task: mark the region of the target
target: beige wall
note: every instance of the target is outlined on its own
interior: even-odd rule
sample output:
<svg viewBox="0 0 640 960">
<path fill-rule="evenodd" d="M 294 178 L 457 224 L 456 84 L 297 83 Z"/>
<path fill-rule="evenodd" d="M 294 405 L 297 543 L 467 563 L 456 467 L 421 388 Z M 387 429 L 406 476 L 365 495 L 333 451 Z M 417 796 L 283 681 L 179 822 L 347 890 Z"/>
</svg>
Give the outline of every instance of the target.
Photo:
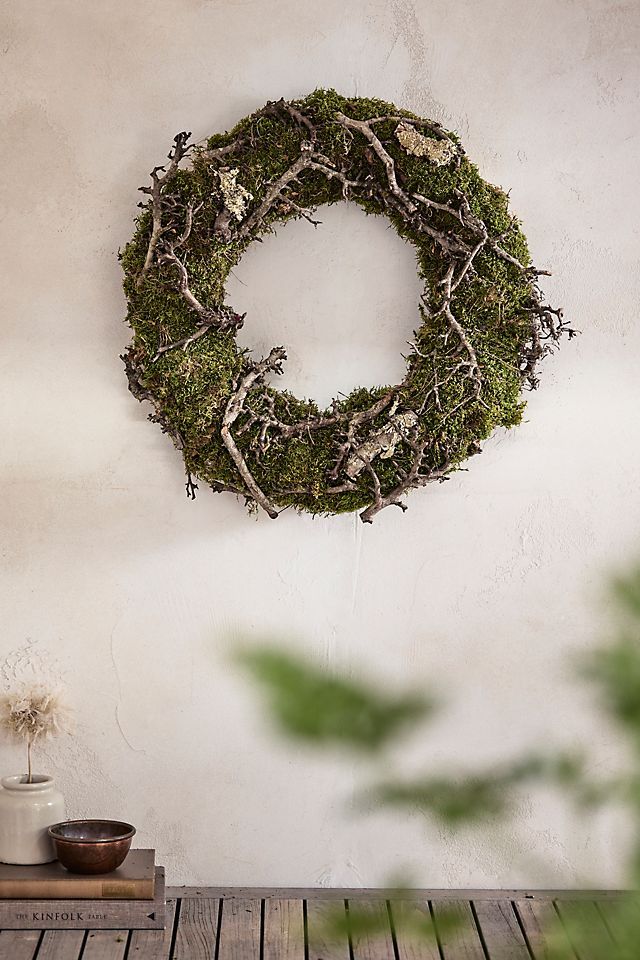
<svg viewBox="0 0 640 960">
<path fill-rule="evenodd" d="M 349 818 L 347 802 L 366 770 L 309 756 L 272 741 L 251 695 L 224 662 L 226 638 L 233 629 L 258 637 L 281 633 L 329 663 L 349 663 L 395 682 L 433 682 L 450 703 L 428 735 L 412 743 L 407 765 L 487 762 L 539 743 L 591 744 L 604 772 L 614 763 L 617 744 L 572 680 L 568 657 L 602 635 L 602 572 L 626 562 L 640 547 L 638 376 L 639 73 L 640 9 L 636 0 L 386 0 L 310 3 L 303 0 L 6 0 L 1 4 L 2 174 L 0 181 L 2 336 L 0 403 L 2 422 L 2 657 L 32 641 L 67 674 L 80 721 L 75 739 L 47 751 L 40 764 L 55 771 L 68 797 L 70 815 L 120 815 L 138 824 L 140 842 L 155 845 L 173 883 L 376 884 L 391 870 L 414 864 L 413 881 L 430 885 L 504 885 L 539 881 L 534 854 L 555 883 L 619 883 L 623 835 L 614 816 L 583 825 L 551 796 L 525 798 L 492 838 L 451 840 L 420 822 Z M 411 494 L 408 514 L 387 510 L 367 529 L 353 517 L 250 519 L 230 495 L 184 499 L 181 459 L 128 393 L 119 355 L 127 342 L 117 251 L 131 235 L 138 188 L 180 128 L 198 137 L 223 129 L 268 99 L 303 95 L 318 85 L 389 99 L 457 129 L 486 177 L 510 190 L 538 264 L 555 270 L 545 287 L 584 335 L 548 362 L 521 428 L 488 441 L 484 454 L 446 484 Z M 246 256 L 229 297 L 249 313 L 245 337 L 256 346 L 289 343 L 291 386 L 324 398 L 359 381 L 392 379 L 415 318 L 417 289 L 409 251 L 380 223 L 344 208 L 330 211 L 318 232 L 301 222 Z M 15 747 L 0 747 L 2 772 L 15 772 L 21 762 Z M 389 286 L 378 269 L 390 259 L 395 277 Z"/>
</svg>

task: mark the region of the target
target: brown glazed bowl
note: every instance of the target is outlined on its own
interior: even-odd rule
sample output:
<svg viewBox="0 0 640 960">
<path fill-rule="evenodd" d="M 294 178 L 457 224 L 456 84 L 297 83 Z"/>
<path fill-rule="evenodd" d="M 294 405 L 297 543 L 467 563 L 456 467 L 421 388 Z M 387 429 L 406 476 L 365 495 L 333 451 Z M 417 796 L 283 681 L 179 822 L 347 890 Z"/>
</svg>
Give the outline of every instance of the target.
<svg viewBox="0 0 640 960">
<path fill-rule="evenodd" d="M 48 833 L 53 843 L 57 858 L 68 871 L 81 874 L 102 874 L 111 872 L 122 864 L 128 853 L 136 830 L 131 824 L 119 821 L 99 819 L 84 819 L 58 823 L 48 827 Z"/>
</svg>

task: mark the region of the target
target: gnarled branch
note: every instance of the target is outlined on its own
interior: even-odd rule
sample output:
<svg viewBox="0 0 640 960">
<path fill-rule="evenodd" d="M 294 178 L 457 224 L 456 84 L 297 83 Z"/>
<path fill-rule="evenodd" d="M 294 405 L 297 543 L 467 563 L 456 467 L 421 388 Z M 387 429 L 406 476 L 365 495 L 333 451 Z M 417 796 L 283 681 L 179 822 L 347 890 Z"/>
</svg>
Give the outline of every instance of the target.
<svg viewBox="0 0 640 960">
<path fill-rule="evenodd" d="M 273 519 L 277 518 L 278 511 L 258 485 L 234 439 L 231 428 L 241 414 L 250 389 L 263 379 L 269 373 L 282 373 L 281 363 L 287 357 L 284 348 L 274 347 L 266 358 L 256 363 L 251 364 L 248 370 L 240 379 L 226 406 L 220 431 L 223 442 L 234 462 L 251 498 Z"/>
<path fill-rule="evenodd" d="M 190 132 L 182 131 L 175 136 L 173 146 L 168 155 L 169 162 L 168 166 L 157 166 L 150 173 L 152 183 L 150 187 L 139 187 L 140 191 L 151 196 L 152 228 L 144 263 L 136 282 L 136 287 L 139 291 L 152 264 L 157 245 L 163 232 L 162 216 L 163 212 L 163 191 L 177 171 L 181 161 L 190 150 L 188 143 L 191 136 Z"/>
</svg>

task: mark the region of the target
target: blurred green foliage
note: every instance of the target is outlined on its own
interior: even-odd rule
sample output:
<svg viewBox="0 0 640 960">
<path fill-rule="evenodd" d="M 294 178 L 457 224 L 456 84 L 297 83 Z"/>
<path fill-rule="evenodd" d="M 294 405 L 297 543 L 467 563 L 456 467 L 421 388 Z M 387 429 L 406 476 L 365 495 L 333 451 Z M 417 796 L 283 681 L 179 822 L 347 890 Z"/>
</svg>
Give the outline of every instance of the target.
<svg viewBox="0 0 640 960">
<path fill-rule="evenodd" d="M 543 756 L 533 754 L 503 767 L 495 767 L 482 774 L 475 773 L 457 778 L 438 776 L 427 776 L 408 781 L 391 780 L 377 784 L 371 795 L 380 804 L 428 813 L 449 826 L 455 826 L 492 820 L 507 813 L 514 799 L 513 788 L 531 781 L 546 781 L 571 787 L 577 786 L 583 782 L 583 765 L 579 758 L 571 755 Z"/>
<path fill-rule="evenodd" d="M 581 658 L 580 673 L 596 690 L 604 719 L 629 747 L 627 767 L 615 777 L 594 779 L 591 771 L 599 766 L 588 757 L 547 751 L 528 755 L 485 771 L 446 775 L 429 773 L 410 779 L 389 775 L 388 748 L 432 716 L 435 708 L 434 697 L 412 691 L 390 695 L 383 686 L 337 675 L 323 666 L 274 646 L 245 648 L 237 658 L 265 693 L 271 714 L 284 734 L 325 750 L 346 747 L 374 759 L 384 756 L 385 776 L 377 774 L 361 794 L 361 803 L 426 814 L 449 828 L 489 825 L 508 814 L 519 789 L 536 784 L 551 786 L 577 806 L 623 806 L 628 813 L 633 832 L 629 850 L 627 884 L 629 891 L 640 890 L 640 566 L 612 582 L 610 597 L 614 630 L 613 638 Z M 640 960 L 640 901 L 636 892 L 609 905 L 606 927 L 596 912 L 576 909 L 549 931 L 550 960 L 571 960 L 586 957 L 602 960 Z M 380 920 L 354 908 L 348 916 L 351 934 L 368 928 L 375 933 Z M 434 936 L 427 920 L 417 928 L 413 914 L 414 934 Z M 346 919 L 337 912 L 333 932 L 338 933 Z M 403 922 L 400 909 L 395 924 Z"/>
<path fill-rule="evenodd" d="M 267 698 L 271 713 L 283 732 L 296 739 L 323 746 L 338 746 L 368 753 L 379 751 L 390 741 L 425 719 L 433 710 L 433 700 L 420 692 L 391 696 L 361 682 L 333 675 L 311 663 L 275 647 L 245 648 L 236 658 L 259 683 Z"/>
</svg>

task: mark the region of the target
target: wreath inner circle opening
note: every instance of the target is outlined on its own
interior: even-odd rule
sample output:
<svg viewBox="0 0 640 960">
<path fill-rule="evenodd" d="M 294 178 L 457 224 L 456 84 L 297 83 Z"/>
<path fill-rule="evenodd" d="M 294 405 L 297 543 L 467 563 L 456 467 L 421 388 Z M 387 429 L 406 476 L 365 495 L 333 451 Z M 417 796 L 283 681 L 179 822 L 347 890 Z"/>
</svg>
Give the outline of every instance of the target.
<svg viewBox="0 0 640 960">
<path fill-rule="evenodd" d="M 282 343 L 288 353 L 282 374 L 273 385 L 314 401 L 325 410 L 335 397 L 348 396 L 354 389 L 401 382 L 406 373 L 406 356 L 414 333 L 425 282 L 418 277 L 415 248 L 400 239 L 385 216 L 366 216 L 356 204 L 347 202 L 319 207 L 314 216 L 317 228 L 302 219 L 278 224 L 273 234 L 265 237 L 262 244 L 251 244 L 229 276 L 225 289 L 226 302 L 247 319 L 237 335 L 238 344 L 257 358 L 268 353 L 273 344 Z"/>
</svg>

